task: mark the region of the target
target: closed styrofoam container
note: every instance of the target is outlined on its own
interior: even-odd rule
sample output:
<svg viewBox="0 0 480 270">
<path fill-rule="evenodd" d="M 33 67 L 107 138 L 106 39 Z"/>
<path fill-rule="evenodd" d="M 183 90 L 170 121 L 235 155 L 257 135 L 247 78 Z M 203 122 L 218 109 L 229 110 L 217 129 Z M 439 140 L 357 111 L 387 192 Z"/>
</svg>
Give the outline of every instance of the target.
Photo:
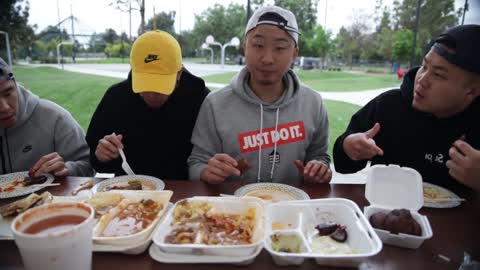
<svg viewBox="0 0 480 270">
<path fill-rule="evenodd" d="M 418 210 L 423 206 L 423 194 L 422 177 L 416 170 L 409 168 L 396 165 L 376 165 L 371 167 L 367 180 L 365 192 L 366 197 L 371 205 L 364 208 L 364 213 L 367 220 L 369 220 L 370 216 L 378 212 L 387 213 L 395 209 L 399 209 L 404 208 L 410 210 L 411 215 L 419 224 L 422 230 L 422 235 L 418 236 L 407 234 L 393 234 L 388 231 L 375 228 L 374 229 L 382 241 L 386 244 L 413 249 L 417 248 L 422 244 L 424 240 L 431 238 L 433 234 L 430 224 L 426 216 L 418 214 Z"/>
<path fill-rule="evenodd" d="M 185 199 L 189 201 L 200 202 L 206 202 L 212 206 L 211 213 L 236 214 L 246 214 L 249 209 L 255 209 L 255 224 L 253 230 L 251 244 L 235 245 L 217 245 L 195 244 L 173 244 L 165 242 L 165 237 L 172 231 L 174 219 L 173 215 L 175 208 L 181 201 L 177 202 L 171 210 L 167 214 L 153 238 L 154 243 L 159 247 L 161 251 L 168 253 L 217 255 L 220 256 L 247 256 L 253 254 L 259 247 L 263 245 L 264 237 L 264 205 L 261 199 L 250 197 L 209 197 L 199 196 Z"/>
<path fill-rule="evenodd" d="M 112 209 L 106 214 L 102 216 L 93 231 L 93 239 L 95 244 L 108 245 L 132 245 L 146 240 L 150 237 L 152 232 L 166 211 L 169 202 L 173 192 L 169 190 L 160 190 L 150 191 L 144 190 L 140 191 L 124 190 L 113 190 L 107 192 L 117 193 L 121 194 L 124 198 L 116 207 Z M 162 204 L 163 208 L 158 213 L 154 220 L 146 228 L 139 232 L 131 235 L 126 236 L 106 237 L 100 235 L 108 224 L 108 222 L 113 218 L 130 203 L 134 202 L 138 202 L 144 199 L 150 199 L 158 203 Z"/>
<path fill-rule="evenodd" d="M 272 256 L 275 263 L 281 265 L 292 265 L 301 264 L 307 258 L 313 258 L 319 265 L 342 266 L 358 266 L 365 258 L 376 255 L 382 248 L 382 243 L 375 232 L 362 213 L 357 205 L 350 200 L 339 198 L 331 198 L 329 199 L 320 199 L 300 201 L 279 202 L 268 206 L 266 210 L 266 228 L 265 247 Z M 312 252 L 311 245 L 311 241 L 319 233 L 314 227 L 322 223 L 334 223 L 341 224 L 346 226 L 348 237 L 346 242 L 348 246 L 357 252 L 354 254 L 324 254 Z M 273 251 L 270 236 L 274 234 L 296 234 L 300 236 L 303 242 L 302 253 L 290 253 Z M 278 229 L 278 223 L 286 224 L 285 229 Z"/>
</svg>

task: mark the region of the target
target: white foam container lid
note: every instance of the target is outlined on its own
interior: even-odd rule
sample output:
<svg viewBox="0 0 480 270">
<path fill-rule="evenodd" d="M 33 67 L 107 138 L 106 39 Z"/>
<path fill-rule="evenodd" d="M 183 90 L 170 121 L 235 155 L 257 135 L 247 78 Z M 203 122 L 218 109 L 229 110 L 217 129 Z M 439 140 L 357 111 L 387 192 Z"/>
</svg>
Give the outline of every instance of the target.
<svg viewBox="0 0 480 270">
<path fill-rule="evenodd" d="M 425 239 L 431 238 L 433 234 L 430 224 L 426 216 L 418 214 L 418 210 L 424 205 L 423 196 L 422 176 L 415 170 L 407 167 L 401 167 L 397 165 L 373 165 L 370 169 L 367 179 L 365 195 L 371 206 L 364 207 L 364 213 L 368 221 L 370 216 L 378 212 L 389 213 L 391 210 L 404 208 L 410 210 L 412 217 L 420 224 L 422 231 L 422 235 L 418 236 L 407 234 L 393 234 L 388 231 L 375 228 L 374 229 L 382 241 L 386 244 L 414 249 L 419 247 Z"/>
<path fill-rule="evenodd" d="M 264 246 L 271 255 L 275 263 L 279 265 L 295 265 L 302 264 L 306 258 L 313 258 L 319 265 L 342 266 L 357 266 L 363 262 L 366 258 L 379 253 L 382 248 L 382 243 L 377 235 L 357 205 L 351 200 L 340 198 L 330 198 L 326 199 L 319 199 L 299 201 L 289 201 L 281 202 L 269 205 L 266 210 L 266 215 L 265 230 L 266 234 Z M 325 254 L 313 252 L 311 246 L 312 239 L 318 235 L 315 226 L 322 223 L 338 223 L 346 226 L 348 236 L 346 244 L 357 252 L 353 254 Z M 301 240 L 300 253 L 292 253 L 280 252 L 273 250 L 270 236 L 274 234 L 298 235 Z M 279 223 L 286 226 L 283 228 L 275 228 L 274 223 Z"/>
<path fill-rule="evenodd" d="M 210 204 L 215 213 L 234 214 L 246 214 L 250 208 L 255 208 L 255 218 L 256 222 L 253 229 L 252 236 L 252 243 L 241 245 L 217 245 L 195 244 L 173 244 L 165 242 L 165 238 L 173 229 L 172 225 L 174 220 L 173 213 L 175 208 L 181 200 L 177 202 L 167 214 L 153 238 L 154 244 L 158 246 L 162 252 L 180 254 L 193 254 L 197 255 L 201 254 L 219 256 L 248 256 L 254 254 L 258 249 L 258 247 L 263 246 L 264 236 L 264 229 L 265 213 L 264 204 L 261 199 L 252 197 L 216 197 L 198 196 L 186 199 L 186 200 L 198 202 L 206 202 Z"/>
</svg>

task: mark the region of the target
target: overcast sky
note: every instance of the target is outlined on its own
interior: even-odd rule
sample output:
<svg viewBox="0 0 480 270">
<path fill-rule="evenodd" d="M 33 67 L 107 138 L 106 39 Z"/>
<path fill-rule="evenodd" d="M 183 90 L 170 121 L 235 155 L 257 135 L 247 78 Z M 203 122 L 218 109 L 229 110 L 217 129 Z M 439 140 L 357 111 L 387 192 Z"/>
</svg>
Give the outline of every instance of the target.
<svg viewBox="0 0 480 270">
<path fill-rule="evenodd" d="M 108 5 L 114 0 L 30 0 L 30 12 L 29 23 L 38 25 L 37 33 L 50 25 L 55 25 L 60 21 L 70 16 L 72 10 L 75 17 L 80 20 L 80 25 L 75 27 L 75 32 L 87 34 L 104 32 L 108 28 L 114 28 L 118 33 L 125 32 L 129 35 L 129 18 L 128 13 L 119 11 L 113 6 Z M 231 3 L 238 3 L 246 6 L 247 0 L 145 0 L 146 6 L 146 21 L 153 16 L 154 8 L 156 13 L 163 11 L 176 11 L 175 31 L 192 29 L 194 24 L 194 14 L 198 14 L 217 3 L 224 5 Z M 342 25 L 350 25 L 352 18 L 352 14 L 373 14 L 376 0 L 320 0 L 318 6 L 317 22 L 322 25 L 326 24 L 327 29 L 335 34 Z M 471 10 L 466 14 L 465 23 L 480 23 L 480 0 L 469 0 Z M 140 16 L 138 10 L 132 10 L 132 35 L 136 36 L 137 30 L 140 23 Z M 463 6 L 465 0 L 456 0 L 456 8 Z M 384 0 L 384 3 L 390 3 L 394 0 Z M 327 14 L 325 19 L 325 6 Z M 266 3 L 274 2 L 267 0 Z M 71 32 L 69 27 L 68 32 Z"/>
</svg>

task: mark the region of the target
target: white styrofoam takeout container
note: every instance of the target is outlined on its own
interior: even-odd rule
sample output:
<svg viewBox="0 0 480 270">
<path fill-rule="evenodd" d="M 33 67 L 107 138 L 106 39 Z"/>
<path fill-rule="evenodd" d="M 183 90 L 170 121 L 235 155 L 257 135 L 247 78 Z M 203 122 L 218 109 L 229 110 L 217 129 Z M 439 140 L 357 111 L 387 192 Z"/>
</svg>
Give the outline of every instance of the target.
<svg viewBox="0 0 480 270">
<path fill-rule="evenodd" d="M 386 244 L 413 249 L 417 248 L 422 244 L 424 240 L 431 238 L 433 234 L 430 224 L 426 216 L 418 214 L 418 210 L 424 205 L 423 196 L 422 176 L 416 170 L 409 168 L 396 165 L 376 165 L 371 167 L 367 180 L 365 192 L 365 196 L 371 205 L 364 208 L 364 213 L 368 221 L 372 215 L 378 212 L 387 213 L 395 209 L 399 209 L 404 208 L 410 210 L 411 215 L 419 224 L 422 230 L 421 236 L 399 233 L 401 234 L 393 234 L 388 231 L 375 228 L 374 229 L 382 241 Z"/>
<path fill-rule="evenodd" d="M 108 192 L 121 194 L 124 198 L 116 207 L 111 209 L 108 213 L 102 216 L 93 230 L 93 239 L 95 244 L 108 245 L 132 245 L 144 241 L 151 236 L 152 232 L 166 211 L 169 202 L 173 192 L 169 190 L 157 190 L 153 191 L 143 190 L 113 190 Z M 137 233 L 127 236 L 107 237 L 101 236 L 101 234 L 107 225 L 109 221 L 113 218 L 131 202 L 138 202 L 143 199 L 150 199 L 158 203 L 161 203 L 163 207 L 149 226 Z"/>
<path fill-rule="evenodd" d="M 302 264 L 306 258 L 314 258 L 319 265 L 342 266 L 357 266 L 366 258 L 377 254 L 382 248 L 382 243 L 371 226 L 365 218 L 358 206 L 351 200 L 340 198 L 331 198 L 327 199 L 321 199 L 298 201 L 289 201 L 276 203 L 268 206 L 266 210 L 266 220 L 265 224 L 266 228 L 265 247 L 272 256 L 275 263 L 279 265 L 293 265 Z M 322 223 L 335 223 L 345 225 L 348 235 L 346 243 L 357 252 L 354 254 L 324 254 L 312 252 L 311 245 L 312 239 L 319 234 L 315 227 Z M 272 245 L 270 236 L 277 233 L 280 234 L 296 234 L 303 240 L 300 249 L 302 253 L 294 253 L 278 252 L 272 249 Z M 274 223 L 284 224 L 286 228 L 271 228 Z"/>
<path fill-rule="evenodd" d="M 261 199 L 252 197 L 213 197 L 199 196 L 186 199 L 186 200 L 198 202 L 206 202 L 212 206 L 211 213 L 238 214 L 246 214 L 249 209 L 255 209 L 255 223 L 252 235 L 252 243 L 243 245 L 217 245 L 195 244 L 173 244 L 165 242 L 165 237 L 172 231 L 174 219 L 173 214 L 176 207 L 182 201 L 178 201 L 167 214 L 153 238 L 154 244 L 158 246 L 160 250 L 166 253 L 187 254 L 198 254 L 225 256 L 247 256 L 253 254 L 259 247 L 263 245 L 264 235 L 264 205 Z"/>
</svg>

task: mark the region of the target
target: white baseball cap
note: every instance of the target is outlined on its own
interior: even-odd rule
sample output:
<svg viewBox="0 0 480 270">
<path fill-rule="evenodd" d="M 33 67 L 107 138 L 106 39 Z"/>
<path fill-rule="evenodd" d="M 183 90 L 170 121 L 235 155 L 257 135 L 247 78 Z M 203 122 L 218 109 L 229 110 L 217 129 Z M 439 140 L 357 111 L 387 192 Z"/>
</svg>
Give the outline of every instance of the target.
<svg viewBox="0 0 480 270">
<path fill-rule="evenodd" d="M 252 30 L 257 26 L 263 24 L 275 25 L 284 30 L 290 35 L 295 42 L 295 45 L 298 46 L 298 38 L 300 33 L 298 27 L 295 15 L 290 11 L 277 6 L 265 6 L 257 9 L 251 17 L 248 22 L 245 32 L 245 34 Z"/>
</svg>

